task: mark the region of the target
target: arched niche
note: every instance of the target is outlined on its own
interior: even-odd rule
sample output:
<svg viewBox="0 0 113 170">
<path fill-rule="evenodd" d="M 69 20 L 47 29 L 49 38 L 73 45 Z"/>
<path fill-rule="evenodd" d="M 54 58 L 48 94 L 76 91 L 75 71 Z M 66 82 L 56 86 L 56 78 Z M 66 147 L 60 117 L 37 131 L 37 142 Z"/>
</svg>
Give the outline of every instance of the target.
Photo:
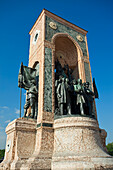
<svg viewBox="0 0 113 170">
<path fill-rule="evenodd" d="M 68 77 L 67 69 L 66 71 L 65 68 L 68 64 L 69 69 L 72 71 L 72 75 L 73 79 L 76 79 L 76 81 L 79 77 L 78 62 L 78 54 L 77 49 L 75 45 L 68 37 L 64 36 L 60 36 L 60 37 L 58 36 L 55 40 L 55 62 L 59 62 L 61 65 L 63 69 L 64 67 L 65 73 L 67 76 Z"/>
</svg>

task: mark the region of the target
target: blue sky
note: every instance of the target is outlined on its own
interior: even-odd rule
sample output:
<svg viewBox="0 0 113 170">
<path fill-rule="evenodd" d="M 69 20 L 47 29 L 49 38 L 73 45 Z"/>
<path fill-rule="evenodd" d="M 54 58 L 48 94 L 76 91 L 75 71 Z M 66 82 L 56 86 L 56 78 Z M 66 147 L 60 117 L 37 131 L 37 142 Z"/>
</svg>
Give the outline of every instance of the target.
<svg viewBox="0 0 113 170">
<path fill-rule="evenodd" d="M 24 65 L 28 65 L 29 47 L 29 41 L 30 39 L 29 32 L 41 12 L 43 8 L 45 8 L 50 11 L 63 18 L 88 31 L 87 37 L 88 41 L 89 54 L 92 74 L 95 78 L 99 93 L 100 99 L 96 101 L 98 119 L 100 127 L 106 130 L 108 134 L 107 139 L 107 143 L 113 142 L 113 50 L 112 52 L 113 46 L 113 0 L 72 0 L 68 1 L 64 0 L 42 0 L 44 1 L 36 0 L 0 0 L 0 64 L 0 149 L 5 148 L 6 135 L 5 134 L 5 129 L 9 122 L 19 117 L 19 100 L 20 90 L 18 87 L 18 73 L 21 62 L 23 61 Z M 25 102 L 25 92 L 23 89 L 22 102 L 22 108 Z"/>
</svg>

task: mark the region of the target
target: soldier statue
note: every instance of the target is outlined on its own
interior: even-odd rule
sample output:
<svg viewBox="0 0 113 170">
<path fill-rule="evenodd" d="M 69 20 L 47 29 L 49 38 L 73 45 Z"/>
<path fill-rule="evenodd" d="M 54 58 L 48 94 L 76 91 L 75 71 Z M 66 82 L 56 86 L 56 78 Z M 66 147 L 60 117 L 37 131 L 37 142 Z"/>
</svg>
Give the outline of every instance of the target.
<svg viewBox="0 0 113 170">
<path fill-rule="evenodd" d="M 95 96 L 94 92 L 92 92 L 89 88 L 89 82 L 85 82 L 87 83 L 84 83 L 85 96 L 85 100 L 88 107 L 88 111 L 89 115 L 92 115 L 93 109 L 94 96 Z"/>
<path fill-rule="evenodd" d="M 31 81 L 31 86 L 27 92 L 27 95 L 26 102 L 24 106 L 24 117 L 26 117 L 27 111 L 28 108 L 31 107 L 31 116 L 29 117 L 37 119 L 35 118 L 37 118 L 38 106 L 38 92 L 35 79 L 34 79 L 32 80 Z"/>
</svg>

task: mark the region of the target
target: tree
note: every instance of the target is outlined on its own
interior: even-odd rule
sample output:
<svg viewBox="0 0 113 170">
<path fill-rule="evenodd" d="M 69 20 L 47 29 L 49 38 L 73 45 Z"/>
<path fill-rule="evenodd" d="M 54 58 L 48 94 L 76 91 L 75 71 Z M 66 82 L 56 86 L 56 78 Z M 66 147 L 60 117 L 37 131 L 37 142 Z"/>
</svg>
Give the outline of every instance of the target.
<svg viewBox="0 0 113 170">
<path fill-rule="evenodd" d="M 107 146 L 106 145 L 109 155 L 113 156 L 113 141 L 112 143 L 108 143 Z"/>
<path fill-rule="evenodd" d="M 3 159 L 4 158 L 5 150 L 6 149 L 2 149 L 2 151 L 0 148 L 0 159 Z"/>
</svg>

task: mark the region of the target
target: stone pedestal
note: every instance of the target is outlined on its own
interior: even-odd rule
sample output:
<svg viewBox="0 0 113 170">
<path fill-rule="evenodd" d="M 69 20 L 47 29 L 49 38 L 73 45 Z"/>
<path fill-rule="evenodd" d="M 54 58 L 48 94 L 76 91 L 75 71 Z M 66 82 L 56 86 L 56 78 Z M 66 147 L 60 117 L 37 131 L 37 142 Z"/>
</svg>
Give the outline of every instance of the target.
<svg viewBox="0 0 113 170">
<path fill-rule="evenodd" d="M 86 117 L 66 117 L 68 118 L 64 118 L 55 120 L 54 125 L 54 149 L 52 161 L 52 170 L 65 170 L 86 169 L 99 169 L 103 168 L 107 169 L 108 168 L 112 168 L 113 170 L 113 157 L 109 156 L 105 151 L 103 145 L 100 130 L 97 121 L 94 119 Z"/>
<path fill-rule="evenodd" d="M 51 168 L 51 163 L 53 150 L 54 136 L 52 124 L 45 122 L 47 123 L 41 123 L 37 124 L 36 120 L 24 118 L 19 118 L 10 123 L 9 124 L 6 129 L 7 137 L 6 148 L 5 157 L 4 161 L 0 165 L 0 170 L 31 170 L 29 169 L 36 170 L 50 170 Z"/>
<path fill-rule="evenodd" d="M 46 123 L 42 123 L 41 122 L 40 127 L 37 128 L 36 141 L 35 150 L 31 157 L 25 162 L 22 165 L 20 169 L 21 170 L 51 170 L 51 165 L 53 150 L 54 138 L 54 134 L 53 127 L 49 127 L 50 124 Z"/>
<path fill-rule="evenodd" d="M 22 163 L 26 161 L 33 153 L 35 148 L 36 132 L 36 120 L 24 118 L 19 118 L 17 119 L 16 119 L 10 123 L 8 125 L 6 128 L 7 139 L 6 144 L 5 157 L 3 162 L 1 163 L 0 168 L 1 169 L 18 169 L 21 167 Z"/>
</svg>

